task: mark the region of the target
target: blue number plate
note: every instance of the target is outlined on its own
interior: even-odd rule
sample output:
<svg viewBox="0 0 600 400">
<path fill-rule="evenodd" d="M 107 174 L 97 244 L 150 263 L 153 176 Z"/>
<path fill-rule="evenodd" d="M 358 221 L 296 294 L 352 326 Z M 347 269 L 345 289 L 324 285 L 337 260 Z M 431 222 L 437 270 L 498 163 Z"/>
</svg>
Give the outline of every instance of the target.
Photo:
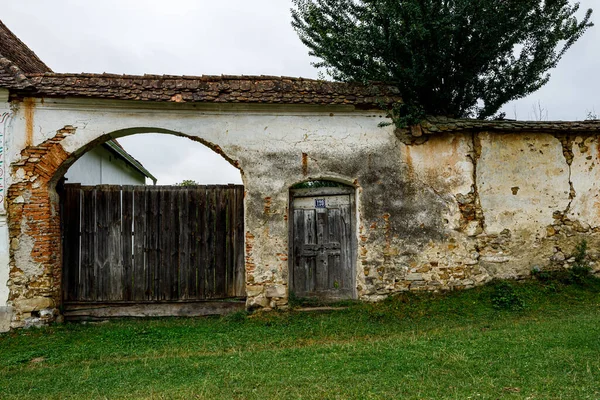
<svg viewBox="0 0 600 400">
<path fill-rule="evenodd" d="M 326 208 L 326 200 L 324 199 L 315 199 L 315 208 Z"/>
</svg>

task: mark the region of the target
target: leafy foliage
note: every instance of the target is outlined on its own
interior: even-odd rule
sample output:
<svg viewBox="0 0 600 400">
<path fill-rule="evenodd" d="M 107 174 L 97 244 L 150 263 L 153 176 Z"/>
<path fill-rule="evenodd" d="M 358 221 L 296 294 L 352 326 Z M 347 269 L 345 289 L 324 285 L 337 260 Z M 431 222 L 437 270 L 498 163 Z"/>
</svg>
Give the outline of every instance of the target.
<svg viewBox="0 0 600 400">
<path fill-rule="evenodd" d="M 396 123 L 410 124 L 420 120 L 425 114 L 458 117 L 488 118 L 494 115 L 503 104 L 536 91 L 550 79 L 549 71 L 592 24 L 590 20 L 592 9 L 588 10 L 580 21 L 575 15 L 579 9 L 579 2 L 572 5 L 567 0 L 293 0 L 292 24 L 302 41 L 310 50 L 310 54 L 321 59 L 313 65 L 324 69 L 334 80 L 359 82 L 378 81 L 393 83 L 400 89 L 405 106 L 398 105 L 391 111 Z"/>
<path fill-rule="evenodd" d="M 176 184 L 178 186 L 195 186 L 200 185 L 199 183 L 193 180 L 186 179 L 181 182 Z"/>
<path fill-rule="evenodd" d="M 548 270 L 544 270 L 537 267 L 532 270 L 532 274 L 535 278 L 544 283 L 549 287 L 553 287 L 557 283 L 564 285 L 574 285 L 594 289 L 600 289 L 600 278 L 593 275 L 587 252 L 588 248 L 587 240 L 583 239 L 578 243 L 572 255 L 574 259 L 570 268 L 566 269 Z"/>
<path fill-rule="evenodd" d="M 494 286 L 494 291 L 491 296 L 492 304 L 494 308 L 499 310 L 518 311 L 524 309 L 524 302 L 517 292 L 512 284 L 507 281 L 499 281 Z"/>
</svg>

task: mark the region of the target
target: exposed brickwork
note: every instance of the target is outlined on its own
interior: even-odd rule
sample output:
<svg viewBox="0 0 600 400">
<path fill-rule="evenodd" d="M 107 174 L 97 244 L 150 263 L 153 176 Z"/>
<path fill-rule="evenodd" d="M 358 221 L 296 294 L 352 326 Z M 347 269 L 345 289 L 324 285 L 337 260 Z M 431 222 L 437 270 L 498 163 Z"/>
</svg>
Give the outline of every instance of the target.
<svg viewBox="0 0 600 400">
<path fill-rule="evenodd" d="M 54 202 L 50 193 L 51 181 L 62 164 L 69 156 L 60 143 L 66 136 L 74 133 L 75 129 L 70 126 L 59 131 L 57 135 L 37 146 L 29 146 L 22 151 L 20 160 L 12 165 L 13 183 L 8 190 L 8 207 L 11 253 L 9 282 L 10 294 L 9 300 L 15 308 L 16 314 L 15 326 L 25 325 L 28 319 L 39 318 L 40 307 L 49 309 L 56 308 L 60 302 L 61 262 L 60 239 L 60 218 L 58 210 L 58 203 Z M 53 319 L 54 313 L 45 311 L 46 319 Z"/>
</svg>

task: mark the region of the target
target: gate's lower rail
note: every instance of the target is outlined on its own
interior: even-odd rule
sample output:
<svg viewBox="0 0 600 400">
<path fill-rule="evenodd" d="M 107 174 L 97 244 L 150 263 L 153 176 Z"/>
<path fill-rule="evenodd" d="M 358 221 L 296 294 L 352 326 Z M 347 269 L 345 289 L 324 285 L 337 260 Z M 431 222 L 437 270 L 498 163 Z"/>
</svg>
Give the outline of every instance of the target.
<svg viewBox="0 0 600 400">
<path fill-rule="evenodd" d="M 63 311 L 63 315 L 66 321 L 103 320 L 114 318 L 137 318 L 160 317 L 192 317 L 214 315 L 222 315 L 234 312 L 245 310 L 245 300 L 241 299 L 229 299 L 218 301 L 191 301 L 183 302 L 151 303 L 147 302 L 143 303 L 65 303 Z"/>
</svg>

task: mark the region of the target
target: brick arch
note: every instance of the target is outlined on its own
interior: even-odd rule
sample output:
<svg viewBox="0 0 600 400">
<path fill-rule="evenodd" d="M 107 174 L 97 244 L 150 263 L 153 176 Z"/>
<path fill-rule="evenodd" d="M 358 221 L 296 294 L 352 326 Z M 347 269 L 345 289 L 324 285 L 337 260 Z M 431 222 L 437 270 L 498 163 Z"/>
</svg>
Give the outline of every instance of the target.
<svg viewBox="0 0 600 400">
<path fill-rule="evenodd" d="M 21 152 L 19 161 L 13 163 L 10 168 L 13 184 L 8 188 L 7 195 L 10 250 L 9 293 L 9 303 L 13 306 L 14 312 L 12 327 L 19 327 L 50 322 L 60 317 L 62 268 L 62 247 L 59 210 L 60 200 L 56 190 L 56 185 L 73 163 L 89 150 L 111 139 L 141 133 L 163 133 L 189 138 L 206 146 L 219 154 L 244 175 L 239 163 L 226 155 L 219 146 L 200 138 L 169 130 L 148 127 L 125 129 L 106 134 L 92 140 L 73 152 L 67 152 L 61 142 L 76 133 L 76 127 L 66 126 L 53 137 L 38 145 L 25 147 Z"/>
</svg>

